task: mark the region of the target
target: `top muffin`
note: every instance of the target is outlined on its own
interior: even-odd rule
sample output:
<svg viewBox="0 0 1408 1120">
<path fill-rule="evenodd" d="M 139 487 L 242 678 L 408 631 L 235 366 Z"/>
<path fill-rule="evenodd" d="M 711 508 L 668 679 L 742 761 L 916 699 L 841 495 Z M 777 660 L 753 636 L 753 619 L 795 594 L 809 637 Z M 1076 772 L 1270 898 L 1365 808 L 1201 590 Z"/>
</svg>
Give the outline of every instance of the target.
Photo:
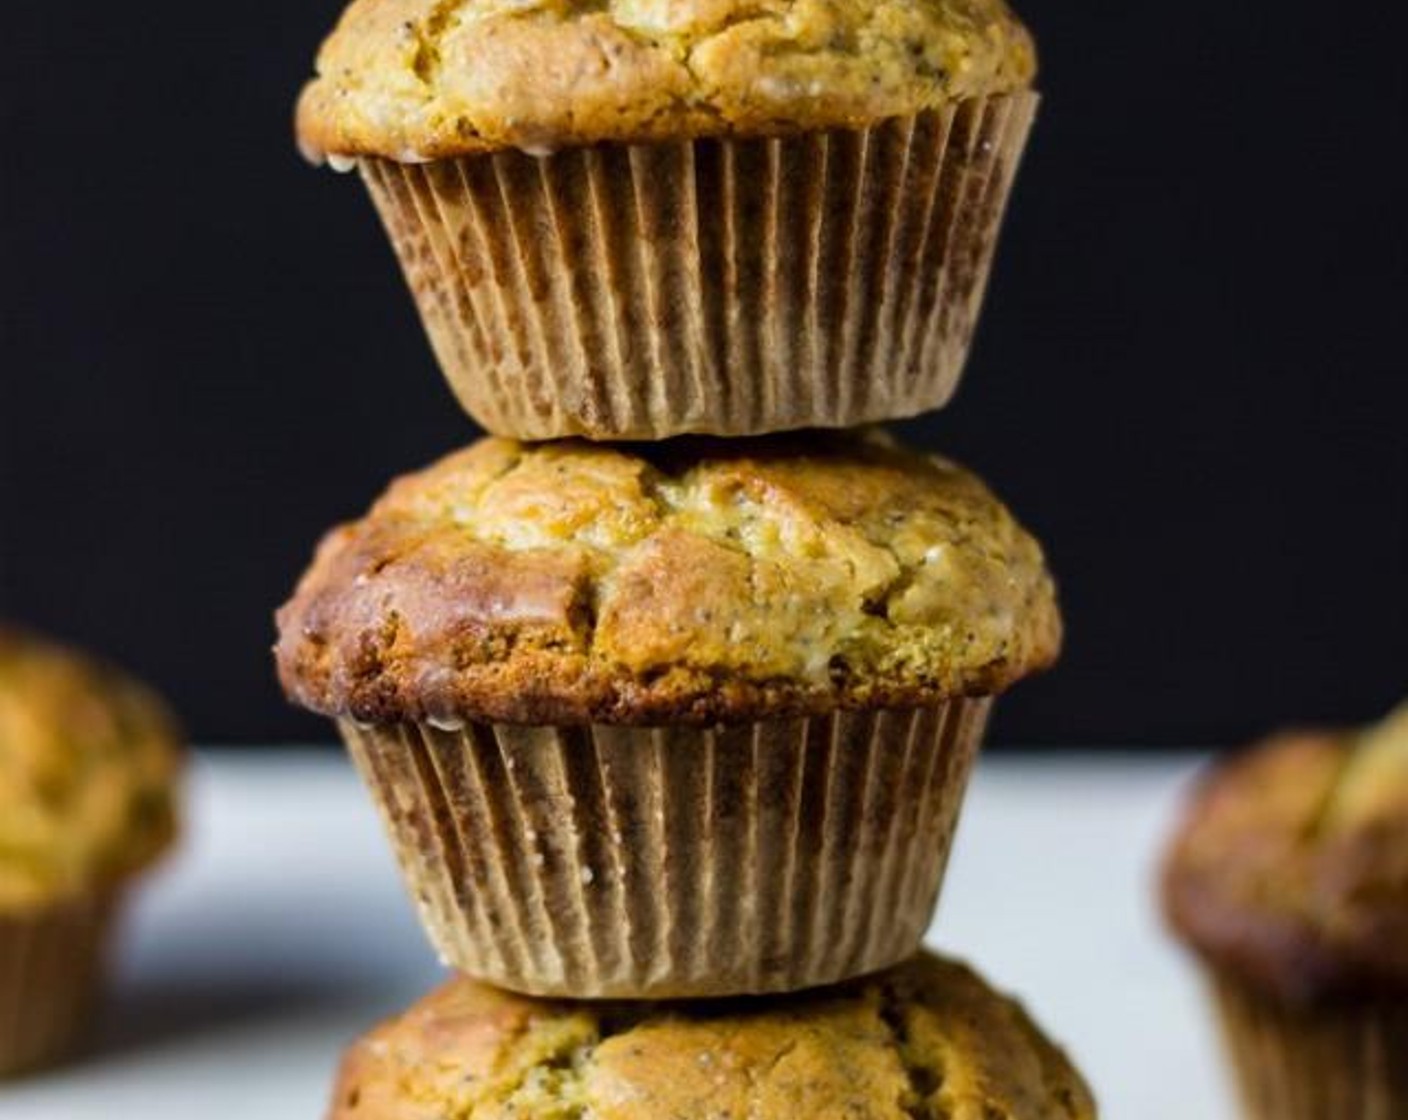
<svg viewBox="0 0 1408 1120">
<path fill-rule="evenodd" d="M 316 77 L 303 92 L 296 119 L 300 143 L 308 158 L 377 156 L 408 163 L 508 148 L 538 151 L 605 141 L 639 142 L 711 136 L 759 136 L 814 129 L 856 128 L 963 99 L 1027 87 L 1036 73 L 1033 41 L 1002 0 L 507 0 L 354 0 L 320 53 Z"/>
<path fill-rule="evenodd" d="M 568 1004 L 532 1001 L 458 978 L 354 1045 L 344 1059 L 329 1120 L 412 1120 L 444 1116 L 483 1120 L 493 1117 L 562 1118 L 588 1115 L 613 1120 L 704 1118 L 715 1120 L 790 1120 L 803 1116 L 896 1120 L 920 1117 L 1092 1120 L 1096 1107 L 1080 1075 L 1016 1003 L 996 993 L 966 967 L 925 954 L 894 971 L 846 986 L 790 998 L 673 1005 Z"/>
<path fill-rule="evenodd" d="M 281 618 L 277 661 L 291 697 L 325 714 L 373 721 L 481 719 L 525 724 L 711 722 L 860 707 L 931 705 L 958 695 L 990 694 L 1054 661 L 1061 639 L 1055 591 L 1040 548 L 978 479 L 946 461 L 907 452 L 875 432 L 745 441 L 688 440 L 631 449 L 573 441 L 539 446 L 489 439 L 395 485 L 364 520 L 331 533 Z"/>
<path fill-rule="evenodd" d="M 28 908 L 114 882 L 142 868 L 168 845 L 174 833 L 173 787 L 178 765 L 177 736 L 163 706 L 143 687 L 111 670 L 39 640 L 0 629 L 0 911 Z"/>
<path fill-rule="evenodd" d="M 1385 990 L 1408 991 L 1408 705 L 1380 726 L 1361 733 L 1301 733 L 1284 735 L 1217 769 L 1200 789 L 1172 849 L 1165 872 L 1165 901 L 1172 923 L 1200 954 L 1221 968 L 1291 1003 Z"/>
</svg>

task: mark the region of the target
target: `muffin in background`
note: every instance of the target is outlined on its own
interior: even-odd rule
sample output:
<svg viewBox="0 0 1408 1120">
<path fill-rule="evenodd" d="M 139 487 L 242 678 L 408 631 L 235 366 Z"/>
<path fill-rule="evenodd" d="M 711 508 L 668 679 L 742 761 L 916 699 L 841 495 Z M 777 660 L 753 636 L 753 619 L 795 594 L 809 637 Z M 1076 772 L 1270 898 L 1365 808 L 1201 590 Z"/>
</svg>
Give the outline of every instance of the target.
<svg viewBox="0 0 1408 1120">
<path fill-rule="evenodd" d="M 782 998 L 683 1005 L 599 1005 L 535 1002 L 458 978 L 354 1044 L 345 1055 L 328 1120 L 407 1120 L 453 1116 L 473 1120 L 511 1116 L 526 1120 L 550 1120 L 587 1115 L 618 1120 L 788 1120 L 808 1116 L 862 1120 L 951 1117 L 955 1120 L 1093 1120 L 1097 1108 L 1080 1074 L 1015 1002 L 991 990 L 979 976 L 960 964 L 925 954 L 890 972 L 841 988 Z"/>
<path fill-rule="evenodd" d="M 915 953 L 934 912 L 961 803 L 994 695 L 1056 659 L 1062 634 L 1054 587 L 1039 546 L 977 478 L 946 461 L 906 451 L 876 432 L 738 441 L 689 440 L 630 450 L 578 442 L 530 446 L 490 438 L 394 485 L 365 519 L 330 533 L 279 621 L 278 669 L 293 701 L 335 718 L 377 802 L 430 935 L 449 965 L 512 990 L 587 998 L 677 998 L 799 990 L 890 967 Z"/>
<path fill-rule="evenodd" d="M 25 634 L 0 627 L 0 1077 L 25 1072 L 67 1057 L 83 1040 L 96 1010 L 113 923 L 130 883 L 168 848 L 175 834 L 174 788 L 179 767 L 178 737 L 167 711 L 151 693 L 125 676 L 73 652 Z"/>
<path fill-rule="evenodd" d="M 671 3 L 465 0 L 354 0 L 323 47 L 296 114 L 299 142 L 308 158 L 360 170 L 392 239 L 442 368 L 464 406 L 489 432 L 519 438 L 657 439 L 689 432 L 736 436 L 810 427 L 845 427 L 912 416 L 946 404 L 956 387 L 975 328 L 1003 213 L 1037 105 L 1033 40 L 1002 0 L 675 0 Z"/>
<path fill-rule="evenodd" d="M 1284 734 L 1216 768 L 1198 790 L 1168 855 L 1162 887 L 1171 925 L 1206 966 L 1247 1115 L 1258 1120 L 1380 1120 L 1408 1116 L 1408 712 L 1407 705 L 1382 724 L 1361 732 L 1313 732 Z"/>
</svg>

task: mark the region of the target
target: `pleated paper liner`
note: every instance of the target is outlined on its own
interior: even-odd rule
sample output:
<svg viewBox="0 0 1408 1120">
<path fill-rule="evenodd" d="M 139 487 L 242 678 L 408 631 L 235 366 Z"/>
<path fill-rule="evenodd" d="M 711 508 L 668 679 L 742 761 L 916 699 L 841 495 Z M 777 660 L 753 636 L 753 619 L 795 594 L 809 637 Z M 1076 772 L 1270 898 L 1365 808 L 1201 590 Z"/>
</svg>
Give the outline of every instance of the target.
<svg viewBox="0 0 1408 1120">
<path fill-rule="evenodd" d="M 91 1030 L 105 970 L 105 954 L 116 901 L 112 894 L 96 894 L 62 901 L 29 914 L 0 914 L 0 1077 L 13 1076 L 53 1064 L 72 1055 L 86 1041 Z"/>
<path fill-rule="evenodd" d="M 490 432 L 529 440 L 567 437 L 654 439 L 690 432 L 737 436 L 808 427 L 846 427 L 915 415 L 944 405 L 955 391 L 975 328 L 1006 203 L 1037 105 L 1037 95 L 1022 91 L 889 121 L 867 130 L 744 141 L 707 140 L 645 146 L 602 145 L 538 157 L 515 152 L 413 165 L 367 159 L 360 166 L 407 275 L 440 364 L 465 408 Z"/>
<path fill-rule="evenodd" d="M 344 737 L 377 802 L 428 933 L 447 964 L 500 987 L 532 994 L 593 998 L 674 998 L 792 991 L 836 982 L 900 963 L 917 951 L 934 912 L 961 803 L 991 705 L 987 698 L 954 701 L 941 709 L 853 713 L 716 728 L 539 728 L 473 724 L 456 731 L 413 725 L 343 726 Z"/>
<path fill-rule="evenodd" d="M 1250 1120 L 1402 1120 L 1408 1116 L 1408 1000 L 1380 1002 L 1370 1000 L 1301 1009 L 1283 1006 L 1225 976 L 1214 979 L 1214 992 L 1245 1115 Z"/>
</svg>

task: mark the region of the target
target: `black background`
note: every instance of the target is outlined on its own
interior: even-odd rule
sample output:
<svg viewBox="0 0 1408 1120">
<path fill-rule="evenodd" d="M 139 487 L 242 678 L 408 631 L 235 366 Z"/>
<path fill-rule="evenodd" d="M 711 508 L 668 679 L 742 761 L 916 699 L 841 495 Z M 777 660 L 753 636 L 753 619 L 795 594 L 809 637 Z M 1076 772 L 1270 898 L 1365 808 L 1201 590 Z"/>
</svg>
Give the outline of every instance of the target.
<svg viewBox="0 0 1408 1120">
<path fill-rule="evenodd" d="M 1282 721 L 1367 719 L 1408 690 L 1408 379 L 1402 340 L 1408 307 L 1407 6 L 1282 3 L 1028 3 L 1024 9 L 1042 44 L 1046 103 L 1015 200 L 980 341 L 957 405 L 909 431 L 979 468 L 1049 545 L 1071 624 L 1068 657 L 1055 675 L 1017 689 L 1004 705 L 998 738 L 1028 744 L 1226 744 Z M 393 473 L 424 463 L 472 435 L 437 374 L 391 256 L 357 181 L 302 167 L 290 142 L 291 104 L 336 0 L 250 4 L 7 3 L 0 57 L 0 613 L 105 650 L 166 688 L 201 742 L 329 738 L 328 728 L 285 708 L 270 671 L 271 618 L 323 528 L 360 511 Z"/>
</svg>

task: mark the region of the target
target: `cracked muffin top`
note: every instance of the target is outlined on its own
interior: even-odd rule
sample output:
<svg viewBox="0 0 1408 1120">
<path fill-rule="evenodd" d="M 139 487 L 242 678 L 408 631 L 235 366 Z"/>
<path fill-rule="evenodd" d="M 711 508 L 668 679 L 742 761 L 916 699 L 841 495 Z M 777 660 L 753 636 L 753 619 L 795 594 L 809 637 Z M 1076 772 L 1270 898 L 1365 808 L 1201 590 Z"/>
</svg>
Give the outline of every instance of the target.
<svg viewBox="0 0 1408 1120">
<path fill-rule="evenodd" d="M 803 130 L 859 127 L 971 97 L 1027 87 L 1035 75 L 1035 55 L 1030 35 L 1000 0 L 354 0 L 319 53 L 316 78 L 303 91 L 296 118 L 299 142 L 308 158 L 378 156 L 407 163 L 509 148 L 537 151 L 604 141 L 643 142 L 710 136 L 760 136 Z"/>
<path fill-rule="evenodd" d="M 47 642 L 0 628 L 0 912 L 28 908 L 112 883 L 142 868 L 170 844 L 174 831 L 173 788 L 178 767 L 177 736 L 163 707 L 148 691 L 122 675 Z"/>
<path fill-rule="evenodd" d="M 279 620 L 278 665 L 290 698 L 324 714 L 375 722 L 489 720 L 523 724 L 732 722 L 861 707 L 929 707 L 959 695 L 988 695 L 1055 660 L 1061 621 L 1041 549 L 976 477 L 945 461 L 904 451 L 879 433 L 722 441 L 692 439 L 629 449 L 572 441 L 534 446 L 490 438 L 396 483 L 363 520 L 331 532 Z"/>
<path fill-rule="evenodd" d="M 1381 725 L 1358 733 L 1295 733 L 1283 735 L 1216 768 L 1197 791 L 1168 857 L 1164 879 L 1165 906 L 1175 930 L 1210 963 L 1292 1004 L 1408 991 L 1408 709 L 1406 705 Z"/>
<path fill-rule="evenodd" d="M 898 969 L 850 986 L 785 998 L 678 1005 L 551 1004 L 506 994 L 460 977 L 353 1045 L 343 1061 L 329 1120 L 422 1120 L 453 1115 L 468 1120 L 515 1117 L 525 1120 L 752 1120 L 759 1117 L 845 1117 L 860 1120 L 1089 1120 L 1097 1111 L 1081 1076 L 1016 1003 L 996 993 L 965 966 L 926 955 Z"/>
</svg>

